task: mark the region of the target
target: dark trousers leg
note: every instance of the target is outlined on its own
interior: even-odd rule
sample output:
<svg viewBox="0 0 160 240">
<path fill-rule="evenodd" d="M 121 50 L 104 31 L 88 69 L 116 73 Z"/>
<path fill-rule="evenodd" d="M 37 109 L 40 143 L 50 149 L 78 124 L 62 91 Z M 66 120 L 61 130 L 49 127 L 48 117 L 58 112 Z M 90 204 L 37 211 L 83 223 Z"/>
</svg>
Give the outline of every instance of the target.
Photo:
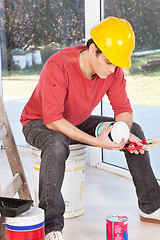
<svg viewBox="0 0 160 240">
<path fill-rule="evenodd" d="M 63 134 L 59 132 L 50 130 L 45 126 L 43 124 L 42 120 L 34 120 L 26 124 L 23 128 L 23 132 L 25 136 L 27 142 L 31 145 L 41 149 L 41 160 L 39 182 L 39 200 L 40 198 L 39 207 L 45 210 L 45 226 L 46 234 L 52 231 L 60 231 L 63 229 L 64 223 L 63 215 L 65 210 L 65 207 L 62 195 L 61 194 L 61 188 L 64 176 L 65 166 L 65 162 L 68 157 L 69 153 L 69 146 L 70 140 Z"/>
<path fill-rule="evenodd" d="M 125 155 L 129 169 L 133 179 L 134 185 L 135 185 L 138 198 L 138 201 L 139 207 L 143 212 L 147 213 L 151 213 L 160 208 L 160 187 L 156 179 L 151 166 L 149 152 L 146 151 L 143 155 L 139 154 L 138 155 L 134 154 L 131 154 L 127 151 L 125 151 Z M 145 139 L 144 134 L 141 128 L 138 124 L 134 123 L 132 127 L 132 133 L 139 137 L 139 138 L 143 140 Z"/>
<path fill-rule="evenodd" d="M 136 190 L 137 195 L 138 199 L 139 208 L 144 212 L 147 213 L 151 213 L 160 208 L 160 187 L 156 179 L 150 164 L 150 157 L 148 152 L 146 151 L 143 155 L 141 154 L 135 155 L 137 154 L 132 154 L 125 150 L 124 152 L 125 156 L 129 169 L 130 173 L 131 173 Z M 78 126 L 81 129 L 89 134 L 95 136 L 95 128 L 100 122 L 113 121 L 115 120 L 112 118 L 97 116 L 91 116 L 91 117 L 87 119 L 84 123 Z M 132 127 L 131 132 L 143 140 L 145 139 L 144 133 L 139 125 L 135 123 L 134 122 Z"/>
</svg>

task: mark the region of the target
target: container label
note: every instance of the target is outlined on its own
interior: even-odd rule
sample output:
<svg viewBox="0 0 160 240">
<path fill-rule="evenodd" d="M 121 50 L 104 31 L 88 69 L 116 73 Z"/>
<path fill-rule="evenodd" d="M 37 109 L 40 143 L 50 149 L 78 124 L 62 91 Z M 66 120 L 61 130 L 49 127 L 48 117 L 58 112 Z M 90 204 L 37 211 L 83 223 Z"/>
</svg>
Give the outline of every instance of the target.
<svg viewBox="0 0 160 240">
<path fill-rule="evenodd" d="M 45 240 L 45 231 L 44 222 L 39 224 L 31 226 L 14 226 L 6 225 L 6 240 L 24 240 L 28 239 L 37 240 Z"/>
<path fill-rule="evenodd" d="M 106 239 L 109 240 L 128 240 L 128 222 L 126 217 L 121 217 L 119 218 L 118 216 L 114 217 L 114 216 L 109 219 L 107 219 L 106 222 Z"/>
</svg>

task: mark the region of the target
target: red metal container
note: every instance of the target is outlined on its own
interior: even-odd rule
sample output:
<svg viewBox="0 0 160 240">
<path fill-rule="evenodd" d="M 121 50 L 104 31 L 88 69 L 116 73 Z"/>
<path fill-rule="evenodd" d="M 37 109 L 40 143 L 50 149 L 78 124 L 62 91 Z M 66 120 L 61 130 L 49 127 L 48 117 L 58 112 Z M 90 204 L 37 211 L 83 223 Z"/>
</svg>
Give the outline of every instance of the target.
<svg viewBox="0 0 160 240">
<path fill-rule="evenodd" d="M 106 218 L 106 239 L 109 240 L 128 240 L 128 221 L 126 216 L 111 216 Z"/>
<path fill-rule="evenodd" d="M 45 229 L 44 216 L 44 212 L 42 209 L 35 207 L 31 207 L 30 210 L 29 210 L 22 214 L 14 218 L 10 217 L 7 217 L 6 220 L 6 240 L 45 240 Z"/>
</svg>

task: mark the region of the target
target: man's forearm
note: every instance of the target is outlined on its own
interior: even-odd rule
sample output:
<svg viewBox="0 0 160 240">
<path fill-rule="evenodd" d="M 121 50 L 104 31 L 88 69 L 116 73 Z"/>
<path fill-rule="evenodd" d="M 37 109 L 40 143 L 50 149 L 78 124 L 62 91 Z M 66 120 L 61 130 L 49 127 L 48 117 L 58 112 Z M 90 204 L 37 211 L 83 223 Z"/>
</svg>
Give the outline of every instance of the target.
<svg viewBox="0 0 160 240">
<path fill-rule="evenodd" d="M 113 127 L 114 126 L 110 126 L 104 133 L 103 132 L 100 136 L 96 137 L 90 135 L 84 132 L 73 125 L 65 119 L 60 119 L 60 120 L 47 124 L 46 123 L 46 127 L 55 131 L 58 131 L 62 133 L 68 137 L 79 142 L 85 143 L 85 144 L 97 147 L 106 148 L 104 149 L 109 149 L 113 150 L 114 149 L 118 149 L 116 150 L 122 149 L 125 143 L 123 139 L 121 142 L 121 143 L 112 142 L 108 136 L 109 133 Z"/>
<path fill-rule="evenodd" d="M 77 141 L 80 142 L 86 143 L 86 144 L 95 146 L 97 145 L 97 141 L 96 138 L 82 131 L 76 127 L 66 120 L 64 119 L 60 119 L 60 120 L 53 122 L 49 124 L 46 124 L 46 126 L 50 129 L 61 132 L 62 133 L 68 137 Z"/>
<path fill-rule="evenodd" d="M 128 112 L 123 112 L 125 113 L 122 113 L 118 115 L 115 117 L 115 121 L 122 121 L 126 123 L 128 125 L 129 129 L 131 129 L 133 121 L 133 115 L 132 114 Z"/>
</svg>

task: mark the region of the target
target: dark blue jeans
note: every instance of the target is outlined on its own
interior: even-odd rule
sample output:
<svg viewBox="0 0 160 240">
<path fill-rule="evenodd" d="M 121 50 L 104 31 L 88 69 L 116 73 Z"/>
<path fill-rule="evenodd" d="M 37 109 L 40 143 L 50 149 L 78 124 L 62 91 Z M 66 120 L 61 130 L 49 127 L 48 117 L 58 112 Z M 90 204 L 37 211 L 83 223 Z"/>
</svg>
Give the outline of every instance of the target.
<svg viewBox="0 0 160 240">
<path fill-rule="evenodd" d="M 50 130 L 44 125 L 42 120 L 32 120 L 23 127 L 23 132 L 27 142 L 31 145 L 37 148 L 41 149 L 41 157 L 39 189 L 39 200 L 40 198 L 39 207 L 45 210 L 45 218 L 46 234 L 52 231 L 61 231 L 64 225 L 64 221 L 63 216 L 65 209 L 63 198 L 61 194 L 61 188 L 64 176 L 65 168 L 65 162 L 69 155 L 69 145 L 77 143 L 63 134 L 57 131 Z M 151 167 L 150 162 L 149 154 L 150 153 L 146 152 L 142 155 L 131 154 L 127 150 L 123 151 L 127 162 L 135 186 L 138 199 L 139 208 L 146 213 L 151 213 L 160 208 L 160 187 L 155 177 Z M 97 125 L 101 122 L 108 121 L 114 121 L 114 119 L 105 117 L 97 116 L 92 115 L 83 123 L 77 126 L 81 130 L 95 137 L 95 129 Z M 145 139 L 143 132 L 141 128 L 138 124 L 134 123 L 132 127 L 131 132 L 143 140 Z"/>
</svg>

